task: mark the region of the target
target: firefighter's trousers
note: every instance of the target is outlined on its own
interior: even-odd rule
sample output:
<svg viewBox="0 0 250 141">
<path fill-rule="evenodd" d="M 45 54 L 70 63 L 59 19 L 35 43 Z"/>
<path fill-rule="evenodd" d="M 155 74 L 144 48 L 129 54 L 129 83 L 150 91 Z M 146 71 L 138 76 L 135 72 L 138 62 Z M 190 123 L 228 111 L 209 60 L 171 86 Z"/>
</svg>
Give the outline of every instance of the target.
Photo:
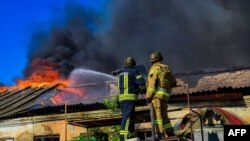
<svg viewBox="0 0 250 141">
<path fill-rule="evenodd" d="M 135 102 L 133 101 L 124 101 L 120 102 L 120 103 L 122 115 L 121 127 L 120 134 L 120 141 L 126 141 L 128 137 L 133 136 L 134 134 L 134 125 L 135 109 Z"/>
<path fill-rule="evenodd" d="M 173 129 L 171 125 L 170 121 L 168 117 L 167 109 L 168 109 L 167 101 L 165 100 L 160 99 L 158 98 L 154 98 L 152 101 L 153 108 L 154 114 L 154 123 L 157 135 L 158 134 L 164 134 L 166 131 L 167 135 L 169 131 L 173 132 Z"/>
</svg>

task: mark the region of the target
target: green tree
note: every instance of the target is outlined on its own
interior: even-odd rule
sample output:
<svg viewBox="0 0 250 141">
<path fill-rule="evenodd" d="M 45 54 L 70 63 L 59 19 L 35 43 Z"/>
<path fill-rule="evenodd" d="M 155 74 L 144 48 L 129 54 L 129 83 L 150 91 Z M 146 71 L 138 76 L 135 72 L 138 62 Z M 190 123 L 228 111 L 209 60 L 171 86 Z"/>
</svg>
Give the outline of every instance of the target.
<svg viewBox="0 0 250 141">
<path fill-rule="evenodd" d="M 107 141 L 108 139 L 108 134 L 104 132 L 101 128 L 95 128 L 93 129 L 92 130 L 92 134 L 91 132 L 92 136 L 94 136 L 97 140 L 98 141 Z"/>
<path fill-rule="evenodd" d="M 107 98 L 103 99 L 103 103 L 107 108 L 111 110 L 113 114 L 117 114 L 119 110 L 118 107 L 118 96 L 115 96 L 110 99 Z"/>
</svg>

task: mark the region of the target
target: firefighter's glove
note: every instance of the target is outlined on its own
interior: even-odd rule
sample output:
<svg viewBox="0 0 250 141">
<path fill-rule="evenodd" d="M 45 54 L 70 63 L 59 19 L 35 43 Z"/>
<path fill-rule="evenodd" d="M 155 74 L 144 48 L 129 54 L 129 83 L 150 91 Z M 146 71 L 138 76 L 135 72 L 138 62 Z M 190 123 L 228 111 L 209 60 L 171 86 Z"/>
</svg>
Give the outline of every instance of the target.
<svg viewBox="0 0 250 141">
<path fill-rule="evenodd" d="M 139 89 L 139 93 L 141 94 L 145 94 L 146 93 L 146 89 Z"/>
<path fill-rule="evenodd" d="M 147 104 L 150 104 L 152 100 L 150 99 L 146 99 Z"/>
<path fill-rule="evenodd" d="M 118 75 L 117 71 L 113 71 L 112 70 L 111 75 L 116 76 Z"/>
</svg>

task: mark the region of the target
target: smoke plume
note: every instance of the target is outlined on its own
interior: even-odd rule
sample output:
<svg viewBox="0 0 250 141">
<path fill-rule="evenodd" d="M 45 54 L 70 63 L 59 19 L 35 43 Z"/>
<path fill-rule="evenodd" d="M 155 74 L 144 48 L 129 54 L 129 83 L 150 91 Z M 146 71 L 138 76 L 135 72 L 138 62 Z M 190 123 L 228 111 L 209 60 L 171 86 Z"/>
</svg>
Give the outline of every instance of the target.
<svg viewBox="0 0 250 141">
<path fill-rule="evenodd" d="M 118 1 L 112 0 L 108 6 L 111 7 L 108 16 L 112 20 L 106 21 L 97 13 L 93 11 L 89 11 L 77 5 L 67 5 L 65 17 L 66 21 L 64 26 L 54 26 L 49 32 L 45 33 L 38 31 L 33 37 L 29 59 L 29 64 L 36 58 L 40 58 L 48 60 L 57 65 L 58 70 L 67 77 L 73 69 L 77 67 L 82 67 L 99 71 L 108 72 L 121 66 L 125 56 L 134 56 L 138 64 L 143 64 L 149 67 L 149 56 L 151 52 L 157 50 L 162 52 L 165 63 L 169 64 L 174 72 L 181 72 L 199 70 L 205 68 L 223 68 L 233 66 L 250 65 L 250 58 L 249 54 L 250 50 L 250 14 L 250 2 L 246 0 L 237 1 L 233 0 L 208 0 L 204 1 L 198 0 L 181 1 L 173 0 L 120 0 Z M 98 30 L 106 24 L 109 24 L 106 29 L 101 32 Z M 29 69 L 25 74 L 30 74 Z"/>
<path fill-rule="evenodd" d="M 250 65 L 250 58 L 249 54 L 250 50 L 250 26 L 249 28 L 250 18 L 249 12 L 250 2 L 246 0 L 241 1 L 229 0 L 208 0 L 204 1 L 196 0 L 183 1 L 177 0 L 122 0 L 120 1 L 115 1 L 113 16 L 112 27 L 108 34 L 110 36 L 105 36 L 103 40 L 107 46 L 111 46 L 120 56 L 122 58 L 127 55 L 131 55 L 135 57 L 139 63 L 146 64 L 149 66 L 149 54 L 155 50 L 161 51 L 164 57 L 165 62 L 169 64 L 172 69 L 176 72 L 182 72 L 213 68 L 223 68 L 233 66 Z"/>
<path fill-rule="evenodd" d="M 106 72 L 110 72 L 116 65 L 115 57 L 112 53 L 105 49 L 99 39 L 94 35 L 98 25 L 101 19 L 94 11 L 88 9 L 84 9 L 76 4 L 72 4 L 67 5 L 65 9 L 65 26 L 56 26 L 52 27 L 48 32 L 39 31 L 35 32 L 30 46 L 29 61 L 27 66 L 24 72 L 26 77 L 30 76 L 33 73 L 31 67 L 32 62 L 38 58 L 43 59 L 56 65 L 56 69 L 66 78 L 74 68 L 78 67 L 82 67 L 96 70 Z"/>
</svg>

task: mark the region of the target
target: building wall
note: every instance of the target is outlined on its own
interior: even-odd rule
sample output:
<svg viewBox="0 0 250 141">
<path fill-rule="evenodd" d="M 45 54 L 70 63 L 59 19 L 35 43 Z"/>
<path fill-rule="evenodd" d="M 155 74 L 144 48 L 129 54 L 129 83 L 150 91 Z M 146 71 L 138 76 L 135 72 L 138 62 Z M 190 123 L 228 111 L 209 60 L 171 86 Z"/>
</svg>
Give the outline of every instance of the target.
<svg viewBox="0 0 250 141">
<path fill-rule="evenodd" d="M 33 141 L 34 137 L 34 136 L 53 135 L 59 135 L 60 137 L 60 141 L 64 141 L 65 139 L 65 121 L 63 120 L 59 120 L 57 121 L 51 121 L 41 122 L 29 123 L 15 124 L 11 125 L 11 124 L 3 126 L 0 126 L 0 139 L 3 138 L 14 138 L 15 140 L 16 141 Z M 80 135 L 80 133 L 86 133 L 86 129 L 81 127 L 69 125 L 68 123 L 67 128 L 67 138 L 68 140 L 71 139 Z"/>
<path fill-rule="evenodd" d="M 245 121 L 249 124 L 250 124 L 250 107 L 236 107 L 234 108 L 223 108 L 223 109 L 232 113 L 236 115 Z"/>
<path fill-rule="evenodd" d="M 0 121 L 0 138 L 13 138 L 17 141 L 33 141 L 34 136 L 49 135 L 60 135 L 60 141 L 65 141 L 65 127 L 64 114 L 59 114 L 57 115 L 50 115 L 31 117 L 25 117 L 16 119 L 4 120 Z M 207 102 L 199 102 L 191 103 L 191 107 L 201 107 L 207 105 L 215 106 L 220 107 L 225 110 L 235 114 L 240 117 L 248 123 L 246 124 L 250 124 L 250 96 L 244 96 L 244 100 L 235 102 L 229 101 L 221 101 L 213 102 L 215 101 Z M 175 125 L 175 123 L 182 119 L 184 115 L 188 113 L 187 103 L 183 103 L 173 103 L 169 104 L 169 110 L 173 110 L 169 112 L 169 116 L 172 120 L 172 125 Z M 83 117 L 89 117 L 100 114 L 100 113 L 105 114 L 107 110 L 102 110 L 100 111 L 94 111 L 74 113 L 70 113 L 66 116 L 70 119 L 83 119 Z M 69 140 L 80 135 L 80 133 L 87 133 L 87 129 L 82 127 L 74 126 L 68 124 L 67 129 L 67 139 Z M 136 128 L 139 129 L 147 129 L 151 128 L 150 122 L 145 124 L 137 125 Z"/>
</svg>

